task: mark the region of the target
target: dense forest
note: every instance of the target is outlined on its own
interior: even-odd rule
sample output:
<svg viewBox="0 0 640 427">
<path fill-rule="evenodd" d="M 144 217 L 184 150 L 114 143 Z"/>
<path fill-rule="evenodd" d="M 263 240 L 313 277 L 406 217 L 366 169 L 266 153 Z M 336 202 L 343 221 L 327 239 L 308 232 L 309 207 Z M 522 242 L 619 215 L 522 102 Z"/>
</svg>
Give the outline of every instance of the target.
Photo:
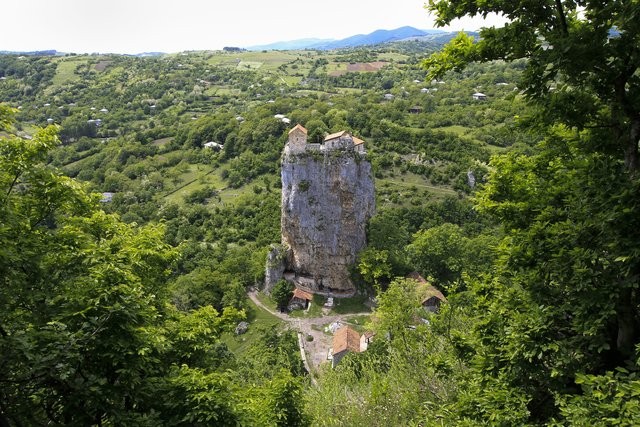
<svg viewBox="0 0 640 427">
<path fill-rule="evenodd" d="M 0 55 L 0 426 L 73 425 L 439 426 L 444 425 L 640 425 L 638 281 L 640 277 L 638 143 L 640 139 L 640 7 L 633 1 L 458 2 L 430 0 L 428 7 L 444 25 L 461 16 L 500 11 L 511 21 L 502 28 L 484 29 L 479 39 L 462 32 L 445 46 L 416 40 L 330 51 L 190 52 L 144 57 L 117 55 Z M 367 226 L 367 243 L 351 273 L 359 294 L 321 312 L 327 297 L 316 295 L 308 312 L 274 313 L 292 297 L 286 283 L 270 295 L 260 294 L 269 246 L 280 241 L 280 158 L 289 130 L 299 122 L 307 128 L 311 142 L 319 142 L 327 134 L 345 129 L 365 141 L 375 180 L 377 212 Z M 366 351 L 347 354 L 333 370 L 328 363 L 306 367 L 298 346 L 315 338 L 296 329 L 296 322 L 319 319 L 320 336 L 334 317 L 347 313 L 358 332 L 370 331 L 374 338 Z M 419 283 L 406 277 L 416 271 L 446 295 L 446 301 L 435 314 L 422 308 Z M 248 332 L 237 332 L 244 321 Z"/>
</svg>

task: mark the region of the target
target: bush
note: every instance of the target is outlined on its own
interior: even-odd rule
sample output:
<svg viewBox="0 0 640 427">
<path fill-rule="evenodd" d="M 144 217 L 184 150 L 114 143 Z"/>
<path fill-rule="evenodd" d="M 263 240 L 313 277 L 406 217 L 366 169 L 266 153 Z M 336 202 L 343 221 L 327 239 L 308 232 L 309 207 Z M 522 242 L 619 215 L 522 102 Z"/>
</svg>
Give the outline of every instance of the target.
<svg viewBox="0 0 640 427">
<path fill-rule="evenodd" d="M 202 204 L 206 202 L 210 198 L 218 196 L 218 192 L 215 188 L 208 186 L 196 190 L 184 196 L 185 202 L 193 204 Z"/>
</svg>

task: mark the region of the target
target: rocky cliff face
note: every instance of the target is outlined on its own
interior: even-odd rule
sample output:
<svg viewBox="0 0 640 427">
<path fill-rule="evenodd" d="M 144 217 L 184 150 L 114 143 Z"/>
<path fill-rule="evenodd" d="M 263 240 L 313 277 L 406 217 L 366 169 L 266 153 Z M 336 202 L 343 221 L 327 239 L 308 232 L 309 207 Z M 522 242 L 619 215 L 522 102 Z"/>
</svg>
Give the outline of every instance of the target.
<svg viewBox="0 0 640 427">
<path fill-rule="evenodd" d="M 282 204 L 281 221 L 282 243 L 287 252 L 285 256 L 280 257 L 284 265 L 284 277 L 294 282 L 297 287 L 313 292 L 330 293 L 337 295 L 352 295 L 356 289 L 350 279 L 349 267 L 356 261 L 357 253 L 366 246 L 365 224 L 375 211 L 375 195 L 370 162 L 365 160 L 364 155 L 351 150 L 313 151 L 295 154 L 285 150 L 282 165 Z"/>
</svg>

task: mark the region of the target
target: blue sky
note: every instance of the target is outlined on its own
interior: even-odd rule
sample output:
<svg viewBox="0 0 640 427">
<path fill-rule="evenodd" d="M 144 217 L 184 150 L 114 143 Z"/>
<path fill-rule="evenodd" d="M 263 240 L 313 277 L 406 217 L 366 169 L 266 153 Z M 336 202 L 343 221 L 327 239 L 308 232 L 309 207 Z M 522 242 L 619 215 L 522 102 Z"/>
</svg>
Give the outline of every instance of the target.
<svg viewBox="0 0 640 427">
<path fill-rule="evenodd" d="M 187 50 L 207 50 L 220 49 L 225 46 L 245 46 L 305 38 L 341 38 L 357 34 L 368 33 L 377 29 L 391 29 L 406 25 L 424 29 L 434 28 L 433 19 L 423 7 L 424 2 L 420 0 L 313 0 L 277 0 L 269 2 L 262 0 L 182 0 L 178 1 L 154 0 L 21 0 L 7 2 L 2 5 L 3 19 L 0 50 L 37 50 L 54 49 L 65 52 L 87 53 L 96 52 L 135 53 L 150 51 L 177 52 Z M 501 22 L 493 17 L 487 24 L 478 19 L 452 23 L 451 30 L 475 30 L 482 26 Z"/>
</svg>

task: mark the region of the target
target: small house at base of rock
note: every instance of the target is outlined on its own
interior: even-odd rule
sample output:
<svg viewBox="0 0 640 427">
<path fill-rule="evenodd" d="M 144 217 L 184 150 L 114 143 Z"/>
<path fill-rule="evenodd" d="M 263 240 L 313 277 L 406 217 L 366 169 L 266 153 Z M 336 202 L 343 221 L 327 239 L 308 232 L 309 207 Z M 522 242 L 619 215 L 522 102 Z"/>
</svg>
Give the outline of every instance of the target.
<svg viewBox="0 0 640 427">
<path fill-rule="evenodd" d="M 290 301 L 288 305 L 289 310 L 304 309 L 308 309 L 309 305 L 313 299 L 313 295 L 309 292 L 304 291 L 298 288 L 296 288 Z"/>
</svg>

